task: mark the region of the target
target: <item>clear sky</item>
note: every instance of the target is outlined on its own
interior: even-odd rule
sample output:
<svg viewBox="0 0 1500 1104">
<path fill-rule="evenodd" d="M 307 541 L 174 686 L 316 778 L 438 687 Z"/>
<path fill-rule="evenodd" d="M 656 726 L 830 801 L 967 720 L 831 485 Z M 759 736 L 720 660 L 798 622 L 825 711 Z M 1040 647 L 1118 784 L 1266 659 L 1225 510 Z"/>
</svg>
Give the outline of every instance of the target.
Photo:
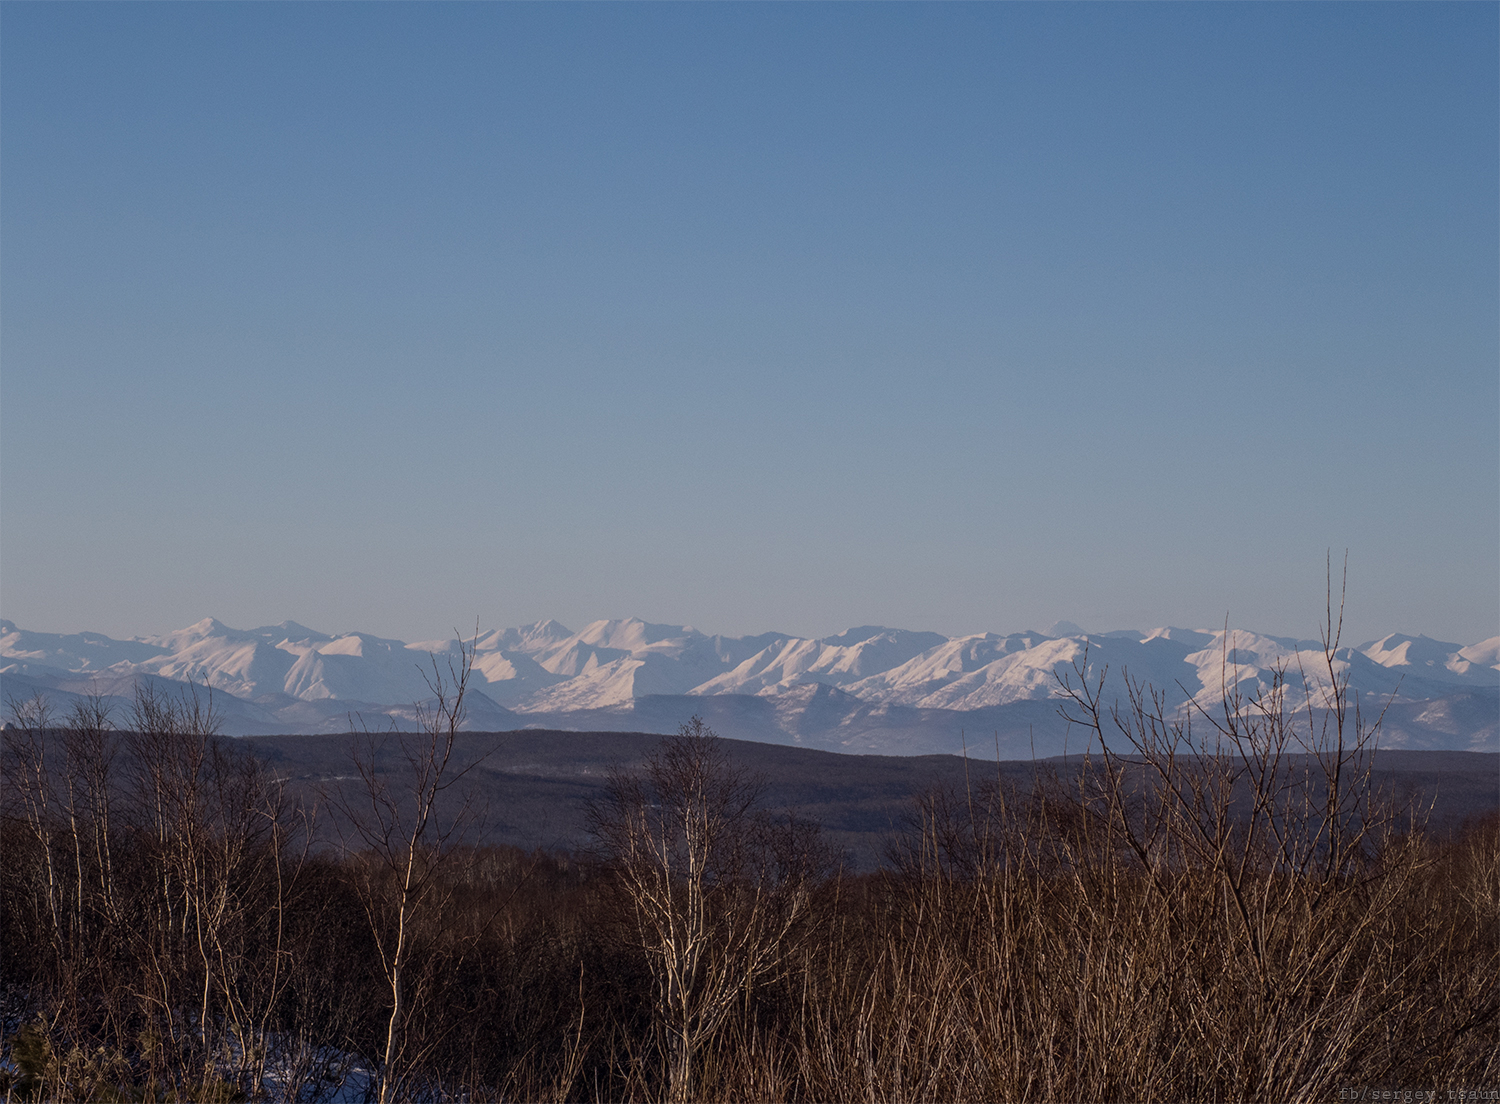
<svg viewBox="0 0 1500 1104">
<path fill-rule="evenodd" d="M 1221 625 L 1312 636 L 1322 612 L 1325 554 L 1350 552 L 1350 630 L 1363 639 L 1397 630 L 1468 643 L 1500 632 L 1499 8 L 1494 4 L 994 5 L 6 4 L 0 24 L 0 613 L 34 630 L 153 634 L 212 615 L 241 628 L 292 618 L 321 629 L 430 639 L 463 625 L 635 616 L 735 635 L 772 629 L 814 636 L 870 622 L 951 633 L 1043 627 L 1064 617 L 1089 628 Z"/>
</svg>

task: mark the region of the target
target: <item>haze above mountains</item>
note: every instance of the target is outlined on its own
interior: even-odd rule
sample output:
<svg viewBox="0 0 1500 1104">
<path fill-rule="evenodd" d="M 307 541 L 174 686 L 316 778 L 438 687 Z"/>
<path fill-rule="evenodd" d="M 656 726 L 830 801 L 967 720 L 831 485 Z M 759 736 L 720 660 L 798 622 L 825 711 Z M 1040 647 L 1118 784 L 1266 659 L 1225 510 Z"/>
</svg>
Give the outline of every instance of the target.
<svg viewBox="0 0 1500 1104">
<path fill-rule="evenodd" d="M 1124 697 L 1122 674 L 1211 708 L 1228 684 L 1248 693 L 1269 686 L 1278 663 L 1289 671 L 1294 706 L 1307 695 L 1301 671 L 1312 677 L 1323 666 L 1322 643 L 1254 633 L 1167 628 L 1090 633 L 1064 622 L 1042 632 L 949 636 L 868 625 L 817 640 L 773 633 L 737 638 L 707 635 L 694 629 L 626 619 L 595 621 L 576 633 L 552 620 L 478 635 L 467 727 L 491 731 L 534 727 L 588 730 L 670 731 L 696 712 L 726 736 L 849 751 L 917 754 L 955 751 L 967 744 L 1009 758 L 1081 748 L 1085 736 L 1059 718 L 1060 678 L 1084 664 L 1091 679 L 1107 672 L 1105 700 Z M 44 693 L 63 709 L 74 695 L 96 690 L 114 697 L 121 722 L 137 681 L 150 680 L 184 692 L 189 682 L 212 689 L 228 734 L 340 733 L 355 725 L 409 727 L 416 703 L 432 696 L 424 675 L 458 657 L 455 641 L 404 642 L 363 633 L 325 634 L 290 621 L 246 631 L 210 619 L 162 636 L 118 640 L 97 634 L 49 635 L 0 620 L 0 681 L 9 699 Z M 1370 713 L 1387 706 L 1382 746 L 1493 750 L 1500 745 L 1500 636 L 1467 646 L 1398 633 L 1337 652 L 1336 662 Z"/>
</svg>

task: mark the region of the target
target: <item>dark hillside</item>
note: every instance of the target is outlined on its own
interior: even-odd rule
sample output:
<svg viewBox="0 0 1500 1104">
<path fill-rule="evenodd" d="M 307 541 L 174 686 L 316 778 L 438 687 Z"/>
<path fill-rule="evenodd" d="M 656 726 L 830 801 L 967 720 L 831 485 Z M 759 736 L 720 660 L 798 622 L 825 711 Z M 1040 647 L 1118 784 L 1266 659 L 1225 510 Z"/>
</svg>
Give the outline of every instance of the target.
<svg viewBox="0 0 1500 1104">
<path fill-rule="evenodd" d="M 997 777 L 1025 786 L 1039 769 L 1067 776 L 1084 762 L 1080 756 L 1000 763 L 951 755 L 903 756 L 854 755 L 728 739 L 724 742 L 735 761 L 766 778 L 768 803 L 821 823 L 830 842 L 843 850 L 852 869 L 870 870 L 879 864 L 889 838 L 904 823 L 916 795 L 936 785 L 958 787 Z M 633 768 L 664 739 L 659 734 L 525 730 L 512 732 L 460 734 L 456 750 L 460 767 L 475 764 L 465 782 L 484 818 L 476 842 L 555 850 L 576 850 L 589 845 L 583 821 L 587 802 L 598 795 L 611 767 Z M 1430 828 L 1443 832 L 1500 806 L 1500 754 L 1456 751 L 1389 751 L 1376 754 L 1375 784 L 1405 801 L 1431 807 Z M 249 736 L 239 742 L 290 779 L 301 791 L 354 784 L 349 736 Z M 377 737 L 377 762 L 383 771 L 401 768 L 395 740 Z"/>
</svg>

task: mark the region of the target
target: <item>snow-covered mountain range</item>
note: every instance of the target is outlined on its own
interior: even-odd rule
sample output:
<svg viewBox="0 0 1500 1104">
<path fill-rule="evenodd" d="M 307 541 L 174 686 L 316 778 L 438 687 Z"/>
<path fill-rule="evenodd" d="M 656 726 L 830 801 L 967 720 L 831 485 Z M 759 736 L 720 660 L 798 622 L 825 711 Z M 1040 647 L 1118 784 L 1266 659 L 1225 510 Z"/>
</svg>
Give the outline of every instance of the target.
<svg viewBox="0 0 1500 1104">
<path fill-rule="evenodd" d="M 868 625 L 816 640 L 775 633 L 735 638 L 627 619 L 594 622 L 576 633 L 552 620 L 478 636 L 468 724 L 475 729 L 554 728 L 668 731 L 697 711 L 727 735 L 853 750 L 916 753 L 954 750 L 963 742 L 1016 744 L 1023 733 L 1037 753 L 1053 754 L 1068 736 L 1057 714 L 1060 678 L 1083 664 L 1090 679 L 1105 674 L 1107 701 L 1124 696 L 1123 674 L 1210 707 L 1229 685 L 1250 692 L 1267 687 L 1278 665 L 1290 672 L 1293 704 L 1307 692 L 1303 679 L 1326 671 L 1320 642 L 1252 633 L 1165 628 L 1088 634 L 1065 622 L 1043 632 L 949 636 Z M 430 692 L 423 674 L 457 656 L 455 641 L 407 642 L 360 633 L 330 635 L 290 622 L 244 631 L 210 619 L 162 636 L 117 640 L 97 634 L 62 635 L 30 631 L 0 619 L 0 681 L 9 698 L 44 692 L 59 702 L 92 689 L 127 699 L 139 679 L 212 688 L 227 731 L 238 734 L 345 731 L 353 723 L 401 723 Z M 1500 636 L 1468 646 L 1394 634 L 1337 652 L 1336 664 L 1370 707 L 1388 707 L 1385 745 L 1490 749 L 1500 743 Z"/>
</svg>

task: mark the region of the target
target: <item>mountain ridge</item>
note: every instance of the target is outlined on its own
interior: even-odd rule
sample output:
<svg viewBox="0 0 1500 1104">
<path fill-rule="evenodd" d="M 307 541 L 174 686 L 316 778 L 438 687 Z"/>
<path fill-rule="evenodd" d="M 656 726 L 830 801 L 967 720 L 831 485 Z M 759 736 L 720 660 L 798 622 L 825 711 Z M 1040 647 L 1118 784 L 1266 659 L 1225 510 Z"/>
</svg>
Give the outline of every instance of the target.
<svg viewBox="0 0 1500 1104">
<path fill-rule="evenodd" d="M 1282 669 L 1291 706 L 1303 704 L 1327 676 L 1321 642 L 1235 630 L 1160 628 L 1147 631 L 979 633 L 956 637 L 870 624 L 818 639 L 773 632 L 738 638 L 706 634 L 696 629 L 627 618 L 593 621 L 577 632 L 551 620 L 476 635 L 471 727 L 575 726 L 615 719 L 691 709 L 740 717 L 730 726 L 792 742 L 815 738 L 844 750 L 951 750 L 954 732 L 967 718 L 1008 729 L 1012 717 L 1038 724 L 1037 703 L 1057 703 L 1065 680 L 1104 680 L 1106 700 L 1123 700 L 1129 691 L 1122 675 L 1154 685 L 1178 706 L 1210 707 L 1227 691 L 1251 694 L 1267 690 Z M 456 641 L 407 642 L 360 632 L 324 633 L 293 621 L 243 631 L 208 617 L 190 626 L 157 636 L 118 640 L 97 633 L 47 634 L 0 620 L 0 680 L 10 698 L 40 692 L 65 698 L 95 688 L 125 701 L 141 678 L 214 690 L 236 733 L 345 730 L 365 717 L 398 724 L 413 719 L 412 706 L 429 697 L 434 668 L 445 676 L 458 654 Z M 1447 739 L 1458 749 L 1486 748 L 1498 725 L 1484 723 L 1487 701 L 1500 693 L 1500 636 L 1466 646 L 1394 632 L 1336 653 L 1334 667 L 1361 696 L 1375 695 L 1385 706 L 1439 703 L 1410 715 L 1443 720 L 1418 742 Z M 1048 723 L 1044 738 L 1054 744 L 1059 733 Z M 922 737 L 934 725 L 945 735 Z"/>
</svg>

